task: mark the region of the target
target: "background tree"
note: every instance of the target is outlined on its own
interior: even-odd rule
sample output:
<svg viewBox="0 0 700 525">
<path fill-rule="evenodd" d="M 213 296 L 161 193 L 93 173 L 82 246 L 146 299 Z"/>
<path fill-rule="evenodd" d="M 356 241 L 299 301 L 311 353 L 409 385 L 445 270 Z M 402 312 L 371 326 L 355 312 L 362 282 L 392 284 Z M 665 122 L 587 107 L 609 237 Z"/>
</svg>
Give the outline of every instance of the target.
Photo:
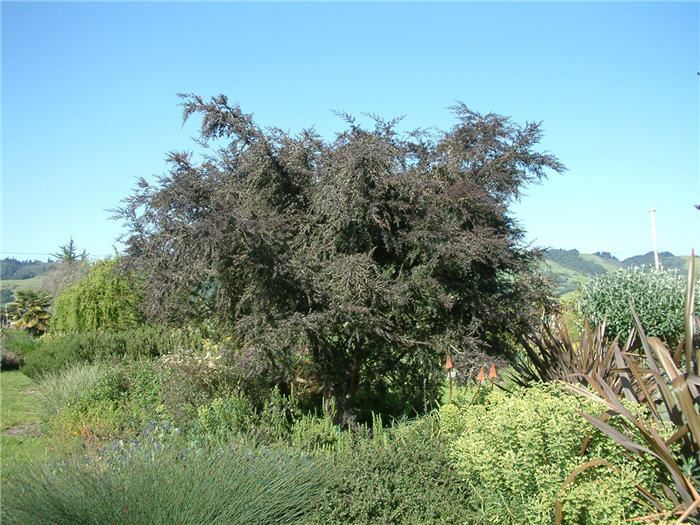
<svg viewBox="0 0 700 525">
<path fill-rule="evenodd" d="M 202 116 L 200 143 L 214 150 L 196 164 L 189 153 L 173 153 L 169 155 L 170 172 L 151 184 L 143 180 L 115 215 L 126 222 L 127 259 L 145 272 L 146 307 L 150 317 L 180 322 L 196 318 L 215 319 L 232 327 L 247 355 L 265 364 L 261 373 L 284 388 L 295 382 L 321 393 L 328 408 L 334 403 L 339 418 L 368 396 L 419 411 L 437 397 L 444 378 L 440 361 L 448 350 L 463 360 L 485 355 L 510 355 L 512 336 L 527 325 L 535 304 L 547 303 L 546 289 L 531 268 L 539 253 L 522 247 L 522 232 L 508 212 L 508 204 L 519 197 L 523 184 L 541 180 L 548 168 L 561 172 L 564 168 L 553 156 L 532 150 L 540 138 L 539 124 L 516 125 L 496 114 L 481 115 L 460 104 L 453 108 L 458 124 L 448 132 L 397 133 L 397 120 L 386 122 L 373 116 L 374 128 L 364 129 L 350 116 L 342 115 L 349 127 L 328 144 L 308 130 L 294 137 L 278 129 L 264 130 L 222 95 L 206 102 L 198 96 L 186 95 L 183 102 L 185 120 L 195 113 Z"/>
<path fill-rule="evenodd" d="M 60 246 L 58 252 L 50 255 L 54 256 L 60 263 L 75 264 L 73 263 L 86 262 L 88 253 L 84 250 L 78 254 L 73 238 L 71 236 L 69 243 Z"/>
<path fill-rule="evenodd" d="M 141 303 L 142 299 L 140 288 L 132 273 L 118 271 L 118 259 L 99 261 L 91 266 L 87 274 L 77 283 L 69 286 L 60 293 L 54 304 L 54 314 L 52 320 L 52 328 L 58 332 L 71 331 L 121 330 L 132 328 L 142 323 Z"/>
<path fill-rule="evenodd" d="M 88 255 L 86 251 L 78 252 L 77 248 L 72 237 L 71 237 L 68 243 L 60 246 L 58 251 L 52 255 L 59 262 L 43 277 L 43 288 L 48 291 L 52 298 L 56 299 L 63 290 L 69 286 L 78 282 L 87 272 L 89 267 L 88 260 Z"/>
<path fill-rule="evenodd" d="M 49 324 L 49 320 L 51 316 L 48 310 L 51 298 L 46 292 L 26 289 L 15 290 L 15 300 L 7 306 L 7 312 L 10 319 L 19 328 L 25 328 L 33 335 L 38 335 L 48 330 Z"/>
</svg>

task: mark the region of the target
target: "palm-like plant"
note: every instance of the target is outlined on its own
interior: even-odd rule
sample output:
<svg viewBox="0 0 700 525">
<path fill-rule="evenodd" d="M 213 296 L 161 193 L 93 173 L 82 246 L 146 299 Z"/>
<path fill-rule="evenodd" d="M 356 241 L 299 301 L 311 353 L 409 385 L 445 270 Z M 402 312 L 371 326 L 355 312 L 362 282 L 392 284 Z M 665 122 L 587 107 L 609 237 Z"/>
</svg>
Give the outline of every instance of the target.
<svg viewBox="0 0 700 525">
<path fill-rule="evenodd" d="M 19 328 L 25 328 L 34 335 L 42 333 L 48 329 L 49 325 L 50 314 L 48 310 L 51 298 L 45 291 L 25 290 L 17 290 L 15 293 L 15 301 L 7 306 L 7 312 L 12 322 Z"/>
</svg>

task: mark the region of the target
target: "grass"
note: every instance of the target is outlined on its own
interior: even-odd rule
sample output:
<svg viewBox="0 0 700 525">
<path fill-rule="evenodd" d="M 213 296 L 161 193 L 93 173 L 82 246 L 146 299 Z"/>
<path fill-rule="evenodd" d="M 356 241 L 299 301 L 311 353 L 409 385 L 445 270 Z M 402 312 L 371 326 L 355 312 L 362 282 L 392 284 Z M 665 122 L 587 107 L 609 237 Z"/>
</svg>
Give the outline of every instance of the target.
<svg viewBox="0 0 700 525">
<path fill-rule="evenodd" d="M 131 524 L 135 523 L 164 524 L 279 524 L 294 523 L 315 507 L 320 498 L 326 471 L 317 461 L 284 451 L 265 450 L 261 451 L 240 447 L 231 447 L 210 450 L 198 449 L 186 450 L 145 448 L 141 445 L 133 448 L 127 457 L 113 457 L 107 462 L 85 457 L 47 465 L 35 464 L 9 478 L 3 488 L 2 523 L 27 525 L 48 523 L 63 524 Z"/>
<path fill-rule="evenodd" d="M 9 290 L 26 289 L 38 290 L 43 287 L 44 275 L 40 275 L 27 279 L 9 279 L 0 281 L 1 287 L 11 289 Z"/>
<path fill-rule="evenodd" d="M 0 375 L 0 431 L 0 467 L 4 478 L 6 473 L 29 458 L 45 455 L 49 439 L 45 437 L 32 437 L 22 434 L 27 430 L 36 428 L 28 425 L 36 420 L 36 394 L 26 393 L 26 389 L 35 386 L 35 382 L 18 371 L 2 371 Z M 13 432 L 13 428 L 17 430 L 17 434 L 8 434 L 7 431 Z M 25 425 L 24 429 L 19 425 Z"/>
<path fill-rule="evenodd" d="M 12 472 L 19 469 L 24 465 L 39 458 L 51 457 L 58 453 L 67 450 L 71 444 L 58 441 L 49 436 L 38 435 L 40 430 L 37 421 L 37 406 L 39 401 L 36 393 L 28 393 L 27 389 L 37 386 L 34 381 L 18 371 L 2 371 L 0 375 L 0 439 L 0 470 L 3 480 Z"/>
<path fill-rule="evenodd" d="M 3 371 L 0 375 L 0 398 L 1 402 L 0 409 L 0 430 L 3 431 L 20 423 L 30 421 L 35 417 L 36 399 L 34 394 L 22 393 L 29 388 L 35 386 L 35 382 L 18 371 Z"/>
</svg>

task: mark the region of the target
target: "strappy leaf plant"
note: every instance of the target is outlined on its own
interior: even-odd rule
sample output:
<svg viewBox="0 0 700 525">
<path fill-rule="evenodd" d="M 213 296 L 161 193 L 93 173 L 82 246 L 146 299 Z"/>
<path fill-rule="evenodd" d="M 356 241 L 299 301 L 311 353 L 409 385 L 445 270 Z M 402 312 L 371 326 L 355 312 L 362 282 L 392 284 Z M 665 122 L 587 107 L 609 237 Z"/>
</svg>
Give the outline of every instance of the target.
<svg viewBox="0 0 700 525">
<path fill-rule="evenodd" d="M 621 392 L 622 385 L 618 378 L 613 376 L 612 371 L 621 365 L 621 354 L 629 351 L 634 339 L 631 333 L 621 351 L 617 339 L 611 342 L 605 338 L 605 323 L 599 326 L 591 327 L 588 320 L 584 320 L 583 331 L 579 340 L 572 338 L 561 315 L 543 319 L 538 330 L 520 338 L 520 343 L 525 352 L 525 356 L 516 358 L 512 365 L 510 378 L 516 385 L 525 387 L 534 383 L 560 380 L 570 383 L 583 382 L 586 375 L 595 374 L 610 381 L 615 392 Z"/>
<path fill-rule="evenodd" d="M 638 487 L 642 500 L 647 501 L 651 514 L 641 517 L 639 521 L 650 522 L 673 519 L 677 522 L 700 523 L 700 416 L 698 409 L 700 402 L 698 368 L 700 364 L 700 352 L 694 341 L 697 320 L 694 314 L 694 255 L 690 264 L 684 310 L 685 338 L 673 352 L 657 337 L 647 337 L 633 305 L 631 307 L 646 362 L 640 362 L 631 354 L 624 352 L 616 353 L 621 362 L 613 372 L 614 380 L 606 379 L 594 370 L 582 377 L 589 388 L 569 383 L 568 387 L 583 396 L 603 401 L 609 408 L 601 417 L 581 413 L 592 425 L 656 471 L 663 494 L 655 494 L 643 487 Z M 647 406 L 649 418 L 635 417 L 623 402 L 623 396 L 627 401 Z M 581 467 L 568 478 L 564 485 L 573 482 L 576 476 L 587 469 L 606 464 L 595 460 Z M 562 503 L 557 501 L 556 523 L 562 523 Z M 670 425 L 673 433 L 667 438 L 662 437 L 659 429 Z M 669 509 L 664 500 L 672 502 L 673 508 Z M 621 392 L 615 389 L 616 380 L 621 387 Z"/>
</svg>

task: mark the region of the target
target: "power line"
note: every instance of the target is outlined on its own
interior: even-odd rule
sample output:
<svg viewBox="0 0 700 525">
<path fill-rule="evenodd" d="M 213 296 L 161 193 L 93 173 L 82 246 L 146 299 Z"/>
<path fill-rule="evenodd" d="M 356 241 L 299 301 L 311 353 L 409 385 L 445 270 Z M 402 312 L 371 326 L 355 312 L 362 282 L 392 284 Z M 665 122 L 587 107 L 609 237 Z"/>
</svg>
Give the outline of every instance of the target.
<svg viewBox="0 0 700 525">
<path fill-rule="evenodd" d="M 37 252 L 10 252 L 6 251 L 2 250 L 4 251 L 0 251 L 0 254 L 5 255 L 52 255 L 51 253 Z"/>
</svg>

